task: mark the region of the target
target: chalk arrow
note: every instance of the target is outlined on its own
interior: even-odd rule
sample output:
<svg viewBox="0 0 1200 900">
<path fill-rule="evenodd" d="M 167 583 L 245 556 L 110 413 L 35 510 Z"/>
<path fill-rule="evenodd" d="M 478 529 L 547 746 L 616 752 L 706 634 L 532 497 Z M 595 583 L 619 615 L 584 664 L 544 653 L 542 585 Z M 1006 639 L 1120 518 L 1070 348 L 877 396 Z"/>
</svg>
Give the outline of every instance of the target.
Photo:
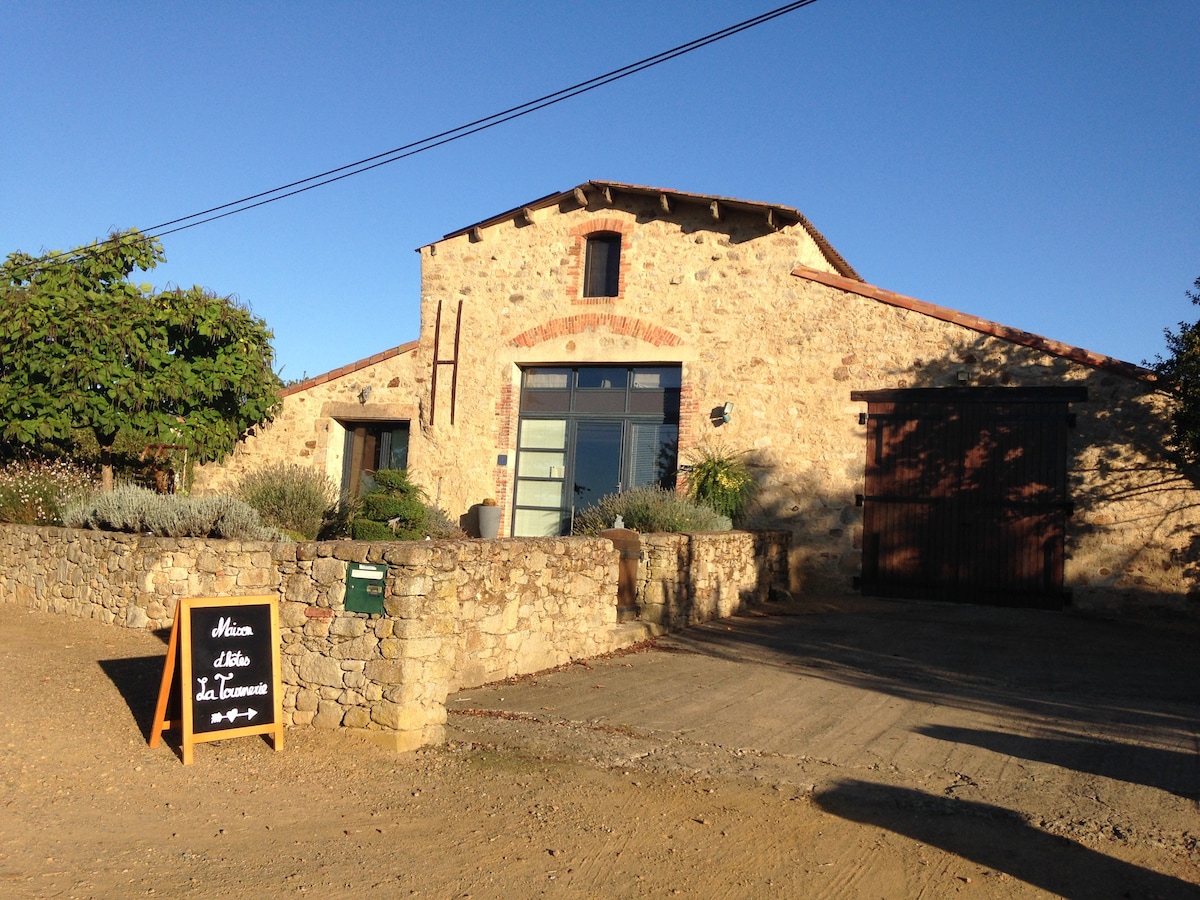
<svg viewBox="0 0 1200 900">
<path fill-rule="evenodd" d="M 251 708 L 244 711 L 239 711 L 236 707 L 225 713 L 213 713 L 211 717 L 211 723 L 217 723 L 223 721 L 234 722 L 239 716 L 245 716 L 248 720 L 252 720 L 258 713 L 255 709 Z"/>
</svg>

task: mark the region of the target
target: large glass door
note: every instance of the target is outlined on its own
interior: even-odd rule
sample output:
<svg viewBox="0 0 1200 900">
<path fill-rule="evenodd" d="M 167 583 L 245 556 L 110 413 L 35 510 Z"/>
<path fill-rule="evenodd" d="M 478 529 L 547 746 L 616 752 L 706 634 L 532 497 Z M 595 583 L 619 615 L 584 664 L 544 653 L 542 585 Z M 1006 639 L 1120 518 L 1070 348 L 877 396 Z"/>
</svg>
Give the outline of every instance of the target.
<svg viewBox="0 0 1200 900">
<path fill-rule="evenodd" d="M 512 535 L 517 537 L 568 534 L 574 514 L 595 504 L 603 497 L 629 488 L 650 485 L 673 488 L 676 475 L 680 377 L 680 366 L 609 366 L 579 367 L 535 367 L 523 372 Z"/>
<path fill-rule="evenodd" d="M 622 452 L 624 423 L 617 421 L 584 421 L 575 422 L 575 431 L 572 514 L 592 506 L 603 497 L 622 490 Z"/>
</svg>

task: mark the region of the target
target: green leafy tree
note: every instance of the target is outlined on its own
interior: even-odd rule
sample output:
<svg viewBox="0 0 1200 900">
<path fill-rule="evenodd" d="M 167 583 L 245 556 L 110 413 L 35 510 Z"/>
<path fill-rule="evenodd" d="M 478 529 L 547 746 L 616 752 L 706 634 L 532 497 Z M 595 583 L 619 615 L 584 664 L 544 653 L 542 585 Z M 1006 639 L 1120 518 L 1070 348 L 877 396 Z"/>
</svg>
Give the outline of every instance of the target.
<svg viewBox="0 0 1200 900">
<path fill-rule="evenodd" d="M 1171 444 L 1190 464 L 1200 462 L 1200 322 L 1190 324 L 1181 322 L 1177 332 L 1166 328 L 1165 335 L 1169 355 L 1165 358 L 1159 355 L 1152 367 L 1163 389 L 1173 395 L 1177 401 L 1173 412 Z M 1195 304 L 1200 305 L 1200 276 L 1193 283 L 1194 291 L 1185 291 L 1185 295 Z"/>
<path fill-rule="evenodd" d="M 232 301 L 198 288 L 153 293 L 149 285 L 134 285 L 127 279 L 134 270 L 148 270 L 164 259 L 160 241 L 131 230 L 69 252 L 35 257 L 22 253 L 11 254 L 0 270 L 0 436 L 7 442 L 34 447 L 49 441 L 70 442 L 72 428 L 92 431 L 100 449 L 103 487 L 111 490 L 113 446 L 121 438 L 186 445 L 197 462 L 223 458 L 251 428 L 272 418 L 278 407 L 280 382 L 272 367 L 271 333 L 263 321 Z"/>
</svg>

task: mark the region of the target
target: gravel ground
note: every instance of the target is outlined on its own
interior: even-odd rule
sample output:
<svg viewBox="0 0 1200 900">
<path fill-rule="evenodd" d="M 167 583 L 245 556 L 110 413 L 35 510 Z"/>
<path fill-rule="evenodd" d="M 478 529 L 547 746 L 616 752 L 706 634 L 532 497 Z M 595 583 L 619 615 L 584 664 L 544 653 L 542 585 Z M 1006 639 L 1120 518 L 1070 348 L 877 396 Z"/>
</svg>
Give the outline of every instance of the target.
<svg viewBox="0 0 1200 900">
<path fill-rule="evenodd" d="M 259 736 L 196 745 L 196 765 L 182 767 L 174 740 L 152 751 L 146 744 L 166 646 L 158 636 L 0 605 L 0 895 L 7 897 L 229 896 L 630 897 L 1200 897 L 1200 766 L 1197 737 L 1200 720 L 1200 622 L 1175 620 L 1105 622 L 1072 616 L 970 607 L 852 602 L 807 605 L 800 615 L 746 617 L 703 626 L 627 653 L 460 693 L 450 699 L 450 741 L 441 747 L 398 756 L 345 734 L 290 729 L 282 754 Z"/>
</svg>

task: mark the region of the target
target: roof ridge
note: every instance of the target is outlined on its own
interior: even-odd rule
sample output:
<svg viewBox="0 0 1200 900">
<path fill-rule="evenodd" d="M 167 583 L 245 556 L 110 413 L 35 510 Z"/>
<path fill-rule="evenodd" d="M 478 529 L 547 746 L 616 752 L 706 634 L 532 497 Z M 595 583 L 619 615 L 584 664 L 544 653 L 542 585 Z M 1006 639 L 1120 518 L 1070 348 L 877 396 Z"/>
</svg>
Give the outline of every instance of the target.
<svg viewBox="0 0 1200 900">
<path fill-rule="evenodd" d="M 1145 367 L 972 315 L 841 276 L 798 264 L 791 275 L 846 291 L 893 306 L 912 311 L 1027 347 L 1098 369 L 1109 371 L 1142 381 L 1155 381 L 1155 374 Z"/>
<path fill-rule="evenodd" d="M 799 210 L 782 204 L 745 200 L 720 195 L 696 193 L 668 188 L 639 185 L 603 180 L 590 180 L 563 191 L 550 194 L 446 234 L 433 244 L 502 222 L 518 215 L 523 211 L 551 206 L 587 188 L 630 193 L 656 194 L 688 201 L 725 204 L 744 210 L 761 210 L 765 213 L 775 211 L 795 221 L 803 227 L 833 267 L 844 276 L 862 282 L 861 277 L 828 240 Z"/>
</svg>

